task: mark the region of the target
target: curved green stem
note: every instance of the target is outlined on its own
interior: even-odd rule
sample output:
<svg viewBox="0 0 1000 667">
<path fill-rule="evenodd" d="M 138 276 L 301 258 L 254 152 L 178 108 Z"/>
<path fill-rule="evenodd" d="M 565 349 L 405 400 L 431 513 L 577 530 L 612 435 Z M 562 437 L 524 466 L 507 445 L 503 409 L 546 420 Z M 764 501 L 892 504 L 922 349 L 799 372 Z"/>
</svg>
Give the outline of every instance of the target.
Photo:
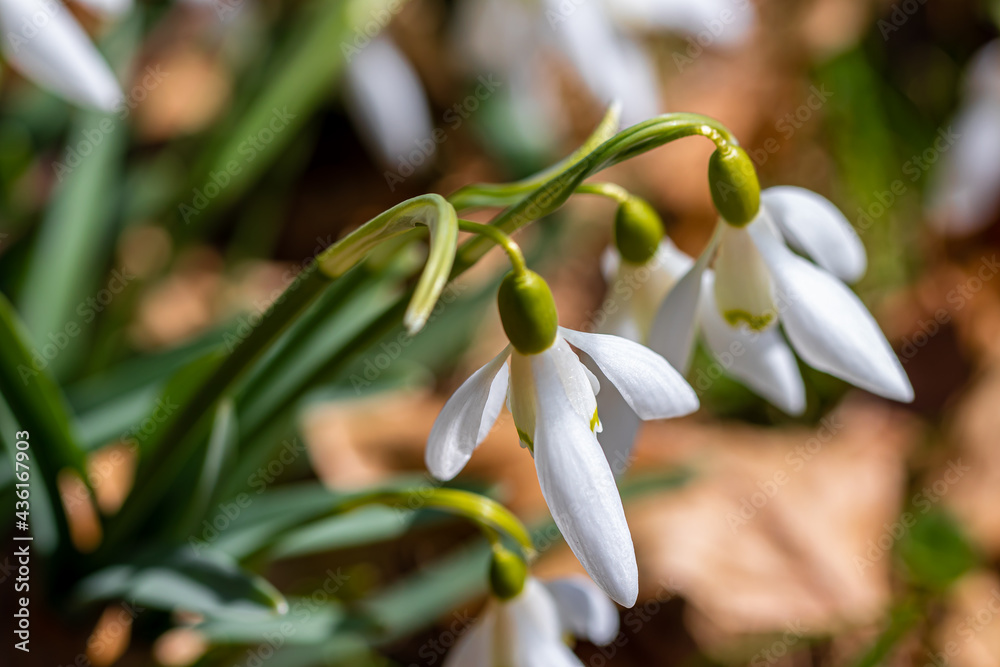
<svg viewBox="0 0 1000 667">
<path fill-rule="evenodd" d="M 406 510 L 433 509 L 447 512 L 473 521 L 494 548 L 502 547 L 504 534 L 518 544 L 526 562 L 531 560 L 536 554 L 529 531 L 517 517 L 501 504 L 482 495 L 458 489 L 424 486 L 405 489 L 369 491 L 349 497 L 338 503 L 325 513 L 286 527 L 281 531 L 280 535 L 288 534 L 310 523 L 374 504 L 379 504 Z M 246 556 L 243 560 L 257 560 L 279 541 L 275 539 L 259 550 Z"/>
<path fill-rule="evenodd" d="M 496 203 L 500 199 L 527 194 L 580 161 L 598 146 L 610 138 L 619 130 L 621 106 L 617 103 L 610 106 L 601 121 L 585 142 L 574 152 L 556 164 L 528 178 L 511 183 L 482 183 L 466 186 L 451 194 L 448 199 L 458 210 L 505 205 Z"/>
<path fill-rule="evenodd" d="M 522 274 L 527 271 L 527 266 L 522 252 L 519 246 L 510 236 L 493 226 L 460 219 L 458 225 L 460 230 L 484 236 L 490 239 L 504 250 L 508 257 L 515 273 Z"/>
<path fill-rule="evenodd" d="M 447 281 L 454 259 L 458 237 L 458 221 L 455 209 L 445 198 L 435 193 L 416 197 L 398 204 L 370 220 L 318 256 L 320 270 L 331 278 L 337 278 L 361 261 L 373 248 L 384 241 L 408 232 L 418 225 L 425 225 L 430 231 L 430 248 L 425 268 L 419 280 L 403 322 L 411 335 L 423 327 Z"/>
<path fill-rule="evenodd" d="M 605 197 L 620 204 L 624 203 L 629 199 L 630 195 L 626 189 L 614 183 L 584 183 L 578 186 L 575 190 L 575 194 L 591 194 Z"/>
</svg>

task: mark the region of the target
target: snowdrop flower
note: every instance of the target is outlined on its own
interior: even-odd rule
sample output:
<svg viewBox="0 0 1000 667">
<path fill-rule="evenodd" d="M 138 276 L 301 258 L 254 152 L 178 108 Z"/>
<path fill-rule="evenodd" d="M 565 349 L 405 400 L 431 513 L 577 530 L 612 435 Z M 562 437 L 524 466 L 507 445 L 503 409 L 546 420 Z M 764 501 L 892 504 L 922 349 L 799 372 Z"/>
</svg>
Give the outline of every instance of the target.
<svg viewBox="0 0 1000 667">
<path fill-rule="evenodd" d="M 582 663 L 564 642 L 566 635 L 586 639 L 598 645 L 609 644 L 618 635 L 619 621 L 616 608 L 593 583 L 581 576 L 543 582 L 528 576 L 520 591 L 508 599 L 492 599 L 476 623 L 462 635 L 443 663 L 445 667 L 582 667 Z"/>
<path fill-rule="evenodd" d="M 445 404 L 429 435 L 425 458 L 428 469 L 439 480 L 449 480 L 462 469 L 493 426 L 506 399 L 523 445 L 532 451 L 542 492 L 558 527 L 574 553 L 598 585 L 619 603 L 631 607 L 637 596 L 637 569 L 632 541 L 613 474 L 594 433 L 601 430 L 596 401 L 600 380 L 583 365 L 570 344 L 585 353 L 641 419 L 669 418 L 690 413 L 698 408 L 697 396 L 683 378 L 665 359 L 640 344 L 615 336 L 585 333 L 558 327 L 554 299 L 543 278 L 527 269 L 509 274 L 500 286 L 498 304 L 504 329 L 511 344 L 467 380 Z"/>
<path fill-rule="evenodd" d="M 598 102 L 606 105 L 618 100 L 622 103 L 624 127 L 649 119 L 662 111 L 660 88 L 654 62 L 636 36 L 645 32 L 679 32 L 723 48 L 744 42 L 755 20 L 754 5 L 747 0 L 607 0 L 600 2 L 477 0 L 459 4 L 455 30 L 459 50 L 473 73 L 494 72 L 509 86 L 503 90 L 516 131 L 526 137 L 535 137 L 538 127 L 546 128 L 542 138 L 551 141 L 549 128 L 556 127 L 563 111 L 558 100 L 553 99 L 545 71 L 536 63 L 553 52 L 565 59 Z"/>
<path fill-rule="evenodd" d="M 120 87 L 107 63 L 96 49 L 83 29 L 64 6 L 56 0 L 0 0 L 0 28 L 4 35 L 2 46 L 3 55 L 13 68 L 36 83 L 76 105 L 112 112 L 123 98 Z M 97 3 L 97 8 L 109 11 L 122 9 L 117 2 Z"/>
<path fill-rule="evenodd" d="M 994 220 L 1000 211 L 1000 40 L 995 40 L 980 50 L 973 59 L 968 74 L 964 104 L 952 126 L 941 132 L 932 149 L 942 157 L 931 179 L 928 208 L 929 220 L 938 231 L 944 234 L 959 236 L 971 234 L 981 230 Z"/>
<path fill-rule="evenodd" d="M 801 381 L 779 335 L 769 333 L 780 322 L 794 350 L 808 364 L 866 390 L 897 401 L 912 401 L 913 391 L 906 374 L 875 321 L 856 295 L 841 280 L 856 281 L 867 269 L 864 248 L 851 225 L 829 200 L 802 188 L 778 187 L 759 192 L 753 167 L 743 150 L 733 147 L 724 155 L 718 150 L 712 157 L 709 170 L 713 199 L 723 218 L 707 248 L 666 297 L 650 329 L 649 344 L 681 367 L 687 367 L 698 321 L 704 328 L 709 345 L 718 353 L 721 345 L 738 339 L 747 349 L 733 364 L 733 373 L 793 413 L 801 410 Z M 792 252 L 789 245 L 811 258 L 815 264 Z M 708 271 L 708 263 L 714 257 L 714 275 Z"/>
</svg>

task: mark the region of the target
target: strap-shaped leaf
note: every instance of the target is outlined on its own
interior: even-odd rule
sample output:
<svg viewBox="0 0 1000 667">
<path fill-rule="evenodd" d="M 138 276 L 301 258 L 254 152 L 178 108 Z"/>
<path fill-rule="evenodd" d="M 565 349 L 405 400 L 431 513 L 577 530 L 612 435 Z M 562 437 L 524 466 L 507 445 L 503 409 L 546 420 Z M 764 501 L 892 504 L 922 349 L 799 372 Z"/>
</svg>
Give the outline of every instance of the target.
<svg viewBox="0 0 1000 667">
<path fill-rule="evenodd" d="M 60 470 L 70 468 L 86 480 L 85 456 L 75 437 L 65 400 L 59 388 L 43 368 L 39 368 L 27 343 L 28 335 L 8 300 L 0 293 L 0 392 L 20 426 L 30 434 L 28 438 L 33 465 L 44 482 L 59 531 L 61 548 L 68 548 L 68 526 L 58 491 L 57 477 Z"/>
<path fill-rule="evenodd" d="M 138 605 L 169 611 L 182 610 L 202 614 L 208 617 L 253 618 L 286 613 L 289 607 L 282 594 L 264 579 L 241 568 L 230 558 L 212 550 L 196 551 L 187 545 L 167 551 L 157 551 L 143 555 L 130 562 L 107 567 L 83 579 L 74 590 L 73 602 L 83 605 L 102 600 L 121 598 Z"/>
<path fill-rule="evenodd" d="M 418 225 L 425 225 L 430 231 L 430 246 L 426 264 L 404 317 L 404 324 L 411 335 L 420 330 L 426 322 L 448 280 L 454 261 L 458 238 L 458 219 L 454 207 L 440 195 L 428 194 L 405 201 L 370 220 L 322 253 L 318 258 L 321 271 L 333 278 L 339 277 L 358 263 L 378 244 L 412 230 Z"/>
</svg>

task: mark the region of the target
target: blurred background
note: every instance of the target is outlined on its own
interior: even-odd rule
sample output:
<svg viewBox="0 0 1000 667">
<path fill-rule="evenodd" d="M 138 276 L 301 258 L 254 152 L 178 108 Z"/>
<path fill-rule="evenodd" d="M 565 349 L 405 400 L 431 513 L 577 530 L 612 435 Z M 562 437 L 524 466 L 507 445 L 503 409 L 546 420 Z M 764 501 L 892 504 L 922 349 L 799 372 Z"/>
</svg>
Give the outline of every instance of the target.
<svg viewBox="0 0 1000 667">
<path fill-rule="evenodd" d="M 587 137 L 613 99 L 622 102 L 624 125 L 674 110 L 707 114 L 729 126 L 755 162 L 762 184 L 809 187 L 834 201 L 857 228 L 869 254 L 869 271 L 856 288 L 896 349 L 917 393 L 911 406 L 887 402 L 802 365 L 810 404 L 804 417 L 791 418 L 751 393 L 700 349 L 689 377 L 703 404 L 696 416 L 645 425 L 622 490 L 640 567 L 640 602 L 621 613 L 622 633 L 612 646 L 576 646 L 585 665 L 990 666 L 1000 664 L 1000 232 L 1000 3 L 930 0 L 187 0 L 67 5 L 112 65 L 126 98 L 112 114 L 76 109 L 4 65 L 0 79 L 0 288 L 24 323 L 34 367 L 61 386 L 97 503 L 81 502 L 80 478 L 58 478 L 73 547 L 40 545 L 33 575 L 33 651 L 25 665 L 435 665 L 474 618 L 485 589 L 482 546 L 467 525 L 430 512 L 373 509 L 278 532 L 283 516 L 313 511 L 331 494 L 424 477 L 423 448 L 433 420 L 449 394 L 504 343 L 493 299 L 505 262 L 495 251 L 450 288 L 424 333 L 401 346 L 395 333 L 347 359 L 341 349 L 404 288 L 423 261 L 418 247 L 390 248 L 368 267 L 382 277 L 347 295 L 325 294 L 302 328 L 252 370 L 233 398 L 239 435 L 218 487 L 175 543 L 204 545 L 268 580 L 289 599 L 291 631 L 275 619 L 240 616 L 237 586 L 218 572 L 119 565 L 155 541 L 158 524 L 184 512 L 189 492 L 181 488 L 118 553 L 101 555 L 105 521 L 129 502 L 141 443 L 172 410 L 166 378 L 212 349 L 239 342 L 314 255 L 369 218 L 408 197 L 527 176 L 567 155 Z M 516 237 L 554 289 L 563 326 L 584 328 L 596 318 L 606 290 L 599 259 L 610 240 L 612 203 L 576 200 Z M 708 240 L 715 219 L 705 175 L 711 143 L 690 137 L 615 167 L 601 175 L 652 202 L 679 247 L 695 256 Z M 499 499 L 538 531 L 540 577 L 583 571 L 549 522 L 531 463 L 506 412 L 458 482 Z M 0 466 L 2 507 L 13 507 L 12 420 L 8 395 L 0 410 L 6 456 Z M 0 564 L 12 559 L 5 536 Z"/>
</svg>

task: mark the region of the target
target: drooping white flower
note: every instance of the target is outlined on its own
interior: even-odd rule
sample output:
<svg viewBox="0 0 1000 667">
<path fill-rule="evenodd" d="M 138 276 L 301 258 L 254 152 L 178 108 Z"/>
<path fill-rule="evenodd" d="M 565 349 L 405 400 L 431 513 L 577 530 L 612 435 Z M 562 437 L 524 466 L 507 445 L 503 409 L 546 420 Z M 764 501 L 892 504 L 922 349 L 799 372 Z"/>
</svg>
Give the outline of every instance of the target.
<svg viewBox="0 0 1000 667">
<path fill-rule="evenodd" d="M 430 433 L 425 456 L 428 469 L 438 480 L 452 479 L 465 465 L 478 445 L 483 441 L 497 419 L 506 397 L 523 444 L 533 451 L 541 490 L 555 521 L 571 549 L 598 585 L 619 603 L 631 607 L 637 596 L 637 569 L 632 541 L 614 476 L 594 433 L 601 428 L 595 404 L 600 383 L 569 347 L 570 343 L 588 355 L 641 419 L 669 418 L 691 413 L 699 407 L 696 395 L 680 374 L 660 356 L 640 344 L 615 336 L 579 332 L 560 327 L 550 347 L 536 354 L 523 354 L 509 346 L 464 382 L 444 406 Z"/>
<path fill-rule="evenodd" d="M 66 8 L 59 1 L 45 2 L 41 0 L 0 0 L 0 30 L 3 34 L 1 52 L 12 67 L 34 82 L 76 105 L 112 112 L 124 96 L 119 85 L 107 63 L 97 50 L 83 29 Z M 118 10 L 117 4 L 112 3 L 106 8 Z"/>
<path fill-rule="evenodd" d="M 444 667 L 578 667 L 583 665 L 566 644 L 564 638 L 569 635 L 603 645 L 610 643 L 618 634 L 619 622 L 617 610 L 604 594 L 585 577 L 577 576 L 543 582 L 529 576 L 520 594 L 506 601 L 492 599 L 474 625 L 465 632 L 448 655 Z"/>
<path fill-rule="evenodd" d="M 976 53 L 969 67 L 963 104 L 952 124 L 940 132 L 929 150 L 935 153 L 936 167 L 930 180 L 928 200 L 928 217 L 932 225 L 943 234 L 962 236 L 977 232 L 994 220 L 1000 211 L 1000 40 L 994 40 Z"/>
<path fill-rule="evenodd" d="M 698 323 L 702 327 L 710 348 L 718 355 L 737 340 L 747 349 L 732 361 L 728 371 L 791 413 L 802 411 L 801 381 L 774 326 L 780 322 L 795 352 L 808 364 L 866 390 L 894 400 L 907 402 L 913 399 L 913 391 L 906 374 L 875 321 L 859 299 L 841 280 L 857 280 L 867 268 L 863 245 L 848 221 L 831 202 L 811 191 L 792 187 L 776 187 L 762 191 L 760 209 L 754 221 L 740 229 L 720 221 L 718 230 L 707 248 L 667 295 L 650 329 L 648 344 L 680 368 L 687 368 Z M 790 251 L 789 245 L 809 256 L 815 264 Z M 707 268 L 712 256 L 716 257 L 714 276 Z"/>
</svg>

